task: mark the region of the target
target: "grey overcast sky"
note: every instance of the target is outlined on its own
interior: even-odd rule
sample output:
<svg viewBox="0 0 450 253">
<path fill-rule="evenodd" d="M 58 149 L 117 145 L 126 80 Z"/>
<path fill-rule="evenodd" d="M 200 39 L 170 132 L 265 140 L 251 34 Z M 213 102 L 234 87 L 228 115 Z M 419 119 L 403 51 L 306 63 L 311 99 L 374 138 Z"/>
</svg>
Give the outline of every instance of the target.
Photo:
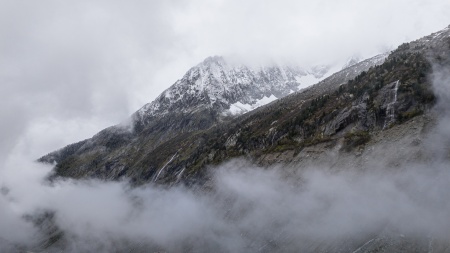
<svg viewBox="0 0 450 253">
<path fill-rule="evenodd" d="M 129 1 L 107 0 L 91 1 L 85 0 L 69 1 L 47 0 L 33 1 L 19 0 L 15 1 L 0 0 L 0 163 L 9 155 L 15 152 L 26 157 L 34 158 L 75 141 L 89 137 L 105 127 L 119 122 L 146 103 L 151 101 L 184 74 L 189 68 L 211 55 L 221 55 L 235 58 L 243 62 L 256 64 L 272 61 L 293 63 L 304 66 L 340 62 L 354 55 L 368 57 L 394 48 L 398 45 L 442 29 L 450 24 L 450 1 L 440 0 L 343 0 L 339 1 L 325 0 L 308 1 L 298 0 L 282 0 L 278 1 L 252 0 Z"/>
</svg>

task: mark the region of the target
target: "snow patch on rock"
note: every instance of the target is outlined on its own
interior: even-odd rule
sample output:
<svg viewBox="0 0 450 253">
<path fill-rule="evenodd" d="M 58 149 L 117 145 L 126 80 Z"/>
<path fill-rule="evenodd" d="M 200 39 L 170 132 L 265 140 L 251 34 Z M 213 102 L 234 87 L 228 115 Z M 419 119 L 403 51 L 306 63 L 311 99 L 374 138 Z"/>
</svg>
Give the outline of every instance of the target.
<svg viewBox="0 0 450 253">
<path fill-rule="evenodd" d="M 239 115 L 253 110 L 259 107 L 267 104 L 277 99 L 279 99 L 273 95 L 268 96 L 270 97 L 265 96 L 262 98 L 258 100 L 253 104 L 244 104 L 240 102 L 237 102 L 230 105 L 230 109 L 227 110 L 222 114 L 227 115 Z"/>
</svg>

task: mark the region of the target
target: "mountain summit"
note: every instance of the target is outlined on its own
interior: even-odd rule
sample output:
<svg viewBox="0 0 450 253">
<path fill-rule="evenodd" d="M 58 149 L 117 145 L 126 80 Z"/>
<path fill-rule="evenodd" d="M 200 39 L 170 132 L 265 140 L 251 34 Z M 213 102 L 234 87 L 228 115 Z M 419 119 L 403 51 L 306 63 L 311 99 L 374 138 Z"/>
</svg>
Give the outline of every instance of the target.
<svg viewBox="0 0 450 253">
<path fill-rule="evenodd" d="M 307 75 L 307 72 L 297 67 L 265 66 L 257 68 L 253 68 L 242 65 L 232 65 L 227 63 L 223 57 L 217 56 L 205 58 L 204 61 L 190 69 L 183 77 L 165 91 L 151 103 L 147 104 L 133 115 L 139 121 L 143 121 L 154 116 L 162 116 L 174 111 L 180 111 L 187 113 L 200 109 L 211 108 L 225 115 L 231 115 L 240 114 L 299 90 L 301 84 L 298 80 L 303 76 Z M 322 76 L 327 73 L 322 73 Z"/>
</svg>

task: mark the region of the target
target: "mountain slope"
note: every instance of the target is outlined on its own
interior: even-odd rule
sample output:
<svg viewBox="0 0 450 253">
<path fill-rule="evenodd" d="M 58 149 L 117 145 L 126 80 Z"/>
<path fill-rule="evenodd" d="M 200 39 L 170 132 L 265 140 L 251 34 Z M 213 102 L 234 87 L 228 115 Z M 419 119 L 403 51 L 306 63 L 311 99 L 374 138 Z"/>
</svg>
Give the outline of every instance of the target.
<svg viewBox="0 0 450 253">
<path fill-rule="evenodd" d="M 298 94 L 294 94 L 244 115 L 228 124 L 219 125 L 207 132 L 196 135 L 193 139 L 191 144 L 185 144 L 188 149 L 180 154 L 178 159 L 171 161 L 170 165 L 165 167 L 168 183 L 177 179 L 173 176 L 185 167 L 189 168 L 184 171 L 186 178 L 194 177 L 207 164 L 218 164 L 232 157 L 245 156 L 265 165 L 273 163 L 291 162 L 306 149 L 324 143 L 329 147 L 324 150 L 336 148 L 342 152 L 351 151 L 362 146 L 370 140 L 370 136 L 377 132 L 386 130 L 395 124 L 402 123 L 428 110 L 434 104 L 434 96 L 430 89 L 430 85 L 425 76 L 431 67 L 423 56 L 412 54 L 405 54 L 403 61 L 396 57 L 392 57 L 383 64 L 361 74 L 346 84 L 335 83 L 329 87 L 325 81 Z M 395 114 L 391 116 L 391 106 Z M 170 150 L 168 145 L 165 150 Z"/>
<path fill-rule="evenodd" d="M 444 57 L 448 52 L 449 28 L 437 33 L 401 46 L 388 56 L 382 55 L 358 63 L 334 74 L 317 84 L 237 117 L 225 118 L 224 114 L 234 103 L 251 104 L 268 95 L 285 95 L 296 88 L 295 75 L 301 73 L 290 69 L 270 68 L 256 72 L 245 67 L 229 68 L 220 57 L 209 58 L 204 62 L 188 71 L 184 77 L 163 93 L 153 102 L 145 106 L 133 115 L 135 122 L 133 131 L 116 126 L 104 130 L 92 138 L 72 145 L 43 157 L 39 160 L 55 164 L 56 175 L 79 178 L 84 177 L 97 177 L 107 179 L 126 177 L 139 184 L 151 181 L 173 182 L 194 180 L 204 174 L 206 165 L 219 163 L 234 157 L 246 156 L 260 163 L 289 162 L 294 159 L 273 159 L 275 154 L 290 153 L 292 158 L 307 147 L 323 143 L 333 146 L 344 143 L 343 151 L 351 150 L 356 146 L 363 147 L 373 133 L 385 130 L 393 125 L 402 123 L 427 111 L 434 104 L 434 96 L 427 76 L 432 69 L 426 57 Z"/>
<path fill-rule="evenodd" d="M 56 170 L 58 175 L 78 178 L 87 176 L 114 179 L 126 176 L 140 183 L 155 180 L 160 180 L 165 173 L 160 173 L 161 169 L 173 157 L 173 161 L 167 165 L 171 168 L 172 162 L 179 161 L 179 152 L 190 159 L 197 157 L 193 154 L 185 154 L 195 147 L 199 140 L 195 136 L 206 131 L 217 124 L 221 125 L 232 120 L 237 116 L 229 117 L 229 110 L 238 104 L 245 105 L 257 105 L 261 98 L 275 96 L 284 96 L 292 92 L 300 84 L 296 81 L 302 73 L 291 68 L 282 69 L 278 67 L 268 68 L 263 68 L 256 72 L 244 66 L 233 68 L 226 65 L 222 58 L 215 57 L 207 59 L 202 63 L 188 71 L 185 76 L 164 92 L 153 102 L 146 105 L 132 116 L 133 120 L 132 130 L 119 125 L 103 130 L 92 138 L 67 147 L 43 157 L 39 160 L 50 163 L 57 163 Z M 372 66 L 382 63 L 387 55 L 380 55 L 357 64 L 334 74 L 308 91 L 322 92 L 347 81 Z M 189 165 L 185 164 L 179 167 L 179 171 Z"/>
</svg>

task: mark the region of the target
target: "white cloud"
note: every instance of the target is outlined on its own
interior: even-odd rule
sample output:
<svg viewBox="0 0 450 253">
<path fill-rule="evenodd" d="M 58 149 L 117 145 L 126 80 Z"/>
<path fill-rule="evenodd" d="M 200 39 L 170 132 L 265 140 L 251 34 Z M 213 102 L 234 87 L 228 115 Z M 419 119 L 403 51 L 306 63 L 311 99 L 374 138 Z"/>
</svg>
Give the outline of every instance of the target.
<svg viewBox="0 0 450 253">
<path fill-rule="evenodd" d="M 449 24 L 449 3 L 442 1 L 378 1 L 374 2 L 349 0 L 343 1 L 237 1 L 211 1 L 207 4 L 200 4 L 202 1 L 192 1 L 186 10 L 180 10 L 176 20 L 176 31 L 183 34 L 187 44 L 192 45 L 193 52 L 199 55 L 221 54 L 236 55 L 244 59 L 265 60 L 269 58 L 282 59 L 308 64 L 312 62 L 326 62 L 340 60 L 354 54 L 359 53 L 366 57 L 443 28 Z"/>
</svg>

